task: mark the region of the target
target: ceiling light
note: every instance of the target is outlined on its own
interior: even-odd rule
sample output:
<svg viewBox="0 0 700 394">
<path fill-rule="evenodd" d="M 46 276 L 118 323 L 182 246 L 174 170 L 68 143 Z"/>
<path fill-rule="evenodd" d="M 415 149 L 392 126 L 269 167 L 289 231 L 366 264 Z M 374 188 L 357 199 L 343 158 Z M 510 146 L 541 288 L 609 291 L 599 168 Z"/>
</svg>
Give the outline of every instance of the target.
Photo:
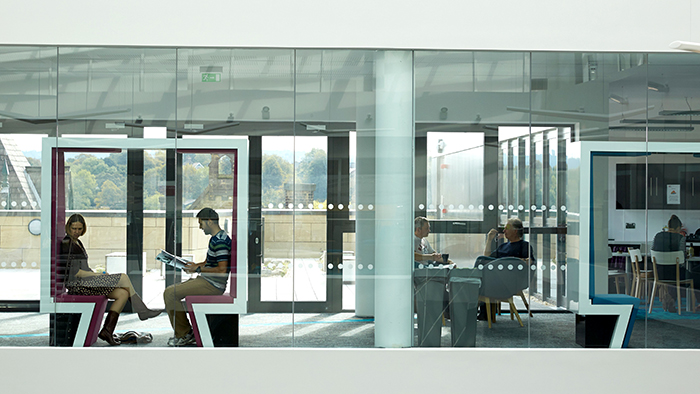
<svg viewBox="0 0 700 394">
<path fill-rule="evenodd" d="M 695 127 L 684 127 L 680 126 L 676 127 L 655 127 L 633 126 L 610 126 L 609 128 L 610 130 L 629 131 L 635 131 L 642 132 L 646 131 L 655 132 L 686 132 L 693 131 Z"/>
<path fill-rule="evenodd" d="M 700 43 L 691 42 L 685 41 L 675 41 L 670 44 L 669 45 L 670 48 L 675 49 L 694 52 L 700 53 Z"/>
<path fill-rule="evenodd" d="M 700 115 L 700 111 L 694 110 L 663 110 L 659 111 L 659 116 L 693 116 Z"/>
<path fill-rule="evenodd" d="M 619 104 L 625 105 L 629 103 L 628 102 L 627 98 L 614 94 L 610 94 L 609 99 L 610 97 L 610 100 L 615 102 Z"/>
<path fill-rule="evenodd" d="M 670 91 L 669 87 L 670 86 L 651 81 L 649 81 L 648 84 L 648 89 L 654 91 L 665 93 Z"/>
</svg>

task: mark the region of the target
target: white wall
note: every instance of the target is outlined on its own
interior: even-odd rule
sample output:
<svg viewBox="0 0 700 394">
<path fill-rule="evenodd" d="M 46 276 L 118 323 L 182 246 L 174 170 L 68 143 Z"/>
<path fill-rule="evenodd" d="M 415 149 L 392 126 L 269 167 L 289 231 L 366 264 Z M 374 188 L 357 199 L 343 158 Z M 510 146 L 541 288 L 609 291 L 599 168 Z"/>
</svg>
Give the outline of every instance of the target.
<svg viewBox="0 0 700 394">
<path fill-rule="evenodd" d="M 158 0 L 127 0 L 105 3 L 83 0 L 2 0 L 0 16 L 0 44 L 154 45 L 163 46 L 330 47 L 353 48 L 395 48 L 615 51 L 669 51 L 668 44 L 675 40 L 700 41 L 700 4 L 693 0 L 638 0 L 634 1 L 606 0 L 571 1 L 547 0 L 462 1 L 446 0 L 421 1 L 377 0 L 358 0 L 350 2 L 311 0 L 288 1 L 284 0 L 250 1 L 212 0 L 205 2 Z"/>
<path fill-rule="evenodd" d="M 368 350 L 346 349 L 124 349 L 8 348 L 0 359 L 0 374 L 3 392 L 12 394 L 49 392 L 62 393 L 165 393 L 169 394 L 210 392 L 241 393 L 338 393 L 379 393 L 383 394 L 426 393 L 568 393 L 697 393 L 697 383 L 691 377 L 696 374 L 699 351 L 641 350 L 593 350 L 417 349 L 382 349 Z M 107 361 L 97 362 L 97 357 L 105 357 Z"/>
</svg>

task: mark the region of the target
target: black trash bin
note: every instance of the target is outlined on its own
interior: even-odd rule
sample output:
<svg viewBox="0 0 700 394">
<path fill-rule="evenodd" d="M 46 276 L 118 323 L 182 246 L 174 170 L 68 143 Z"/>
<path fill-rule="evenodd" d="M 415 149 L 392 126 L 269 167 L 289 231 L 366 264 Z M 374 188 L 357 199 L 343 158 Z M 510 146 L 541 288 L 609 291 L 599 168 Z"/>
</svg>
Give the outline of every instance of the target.
<svg viewBox="0 0 700 394">
<path fill-rule="evenodd" d="M 414 282 L 416 309 L 418 317 L 418 346 L 425 347 L 439 347 L 441 343 L 442 315 L 445 308 L 446 285 L 449 269 L 440 267 L 429 267 L 427 268 L 419 268 L 414 270 Z"/>
<path fill-rule="evenodd" d="M 463 268 L 451 270 L 448 281 L 449 293 L 449 304 L 451 320 L 451 341 L 453 347 L 474 347 L 476 340 L 477 309 L 479 298 L 479 292 L 481 285 L 481 272 L 476 269 Z"/>
</svg>

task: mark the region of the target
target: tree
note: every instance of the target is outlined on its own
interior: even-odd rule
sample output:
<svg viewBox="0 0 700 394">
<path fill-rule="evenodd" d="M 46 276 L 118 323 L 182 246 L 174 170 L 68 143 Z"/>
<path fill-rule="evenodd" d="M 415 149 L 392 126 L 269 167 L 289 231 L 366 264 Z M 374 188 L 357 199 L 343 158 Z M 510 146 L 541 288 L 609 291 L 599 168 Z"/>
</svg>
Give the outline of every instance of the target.
<svg viewBox="0 0 700 394">
<path fill-rule="evenodd" d="M 97 185 L 94 175 L 83 169 L 74 174 L 72 178 L 73 196 L 73 209 L 88 209 L 94 207 L 94 198 Z"/>
<path fill-rule="evenodd" d="M 103 183 L 95 201 L 98 209 L 125 209 L 125 192 L 119 188 L 112 181 L 108 180 Z"/>
<path fill-rule="evenodd" d="M 195 200 L 202 194 L 208 185 L 209 180 L 208 177 L 208 167 L 200 166 L 195 167 L 192 163 L 183 164 L 183 198 L 184 202 Z"/>
<path fill-rule="evenodd" d="M 161 208 L 160 203 L 160 197 L 162 197 L 162 194 L 158 193 L 149 196 L 145 198 L 144 199 L 144 209 L 147 210 L 158 210 Z"/>
<path fill-rule="evenodd" d="M 291 163 L 285 160 L 281 156 L 275 155 L 263 155 L 262 164 L 262 195 L 263 206 L 271 203 L 276 204 L 284 202 L 284 184 L 291 181 L 293 171 L 293 167 Z"/>
<path fill-rule="evenodd" d="M 307 152 L 297 167 L 297 178 L 300 183 L 311 183 L 316 185 L 314 196 L 314 201 L 323 201 L 327 199 L 327 155 L 325 151 L 314 147 L 308 154 Z"/>
</svg>

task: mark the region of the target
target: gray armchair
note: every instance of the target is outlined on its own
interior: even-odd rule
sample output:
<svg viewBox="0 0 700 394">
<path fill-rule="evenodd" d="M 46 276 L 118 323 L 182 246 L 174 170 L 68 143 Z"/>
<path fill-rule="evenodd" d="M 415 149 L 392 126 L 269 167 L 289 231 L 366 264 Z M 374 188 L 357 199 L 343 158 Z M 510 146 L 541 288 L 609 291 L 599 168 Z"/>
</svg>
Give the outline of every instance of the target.
<svg viewBox="0 0 700 394">
<path fill-rule="evenodd" d="M 482 285 L 480 289 L 480 300 L 486 303 L 488 325 L 491 329 L 492 318 L 491 303 L 500 302 L 507 302 L 510 307 L 511 320 L 515 316 L 522 327 L 524 326 L 522 321 L 513 302 L 513 296 L 520 295 L 524 299 L 523 290 L 527 288 L 529 279 L 528 275 L 529 267 L 529 263 L 518 258 L 512 257 L 506 257 L 495 259 L 481 255 L 476 261 L 475 268 L 481 269 L 482 273 Z"/>
</svg>

